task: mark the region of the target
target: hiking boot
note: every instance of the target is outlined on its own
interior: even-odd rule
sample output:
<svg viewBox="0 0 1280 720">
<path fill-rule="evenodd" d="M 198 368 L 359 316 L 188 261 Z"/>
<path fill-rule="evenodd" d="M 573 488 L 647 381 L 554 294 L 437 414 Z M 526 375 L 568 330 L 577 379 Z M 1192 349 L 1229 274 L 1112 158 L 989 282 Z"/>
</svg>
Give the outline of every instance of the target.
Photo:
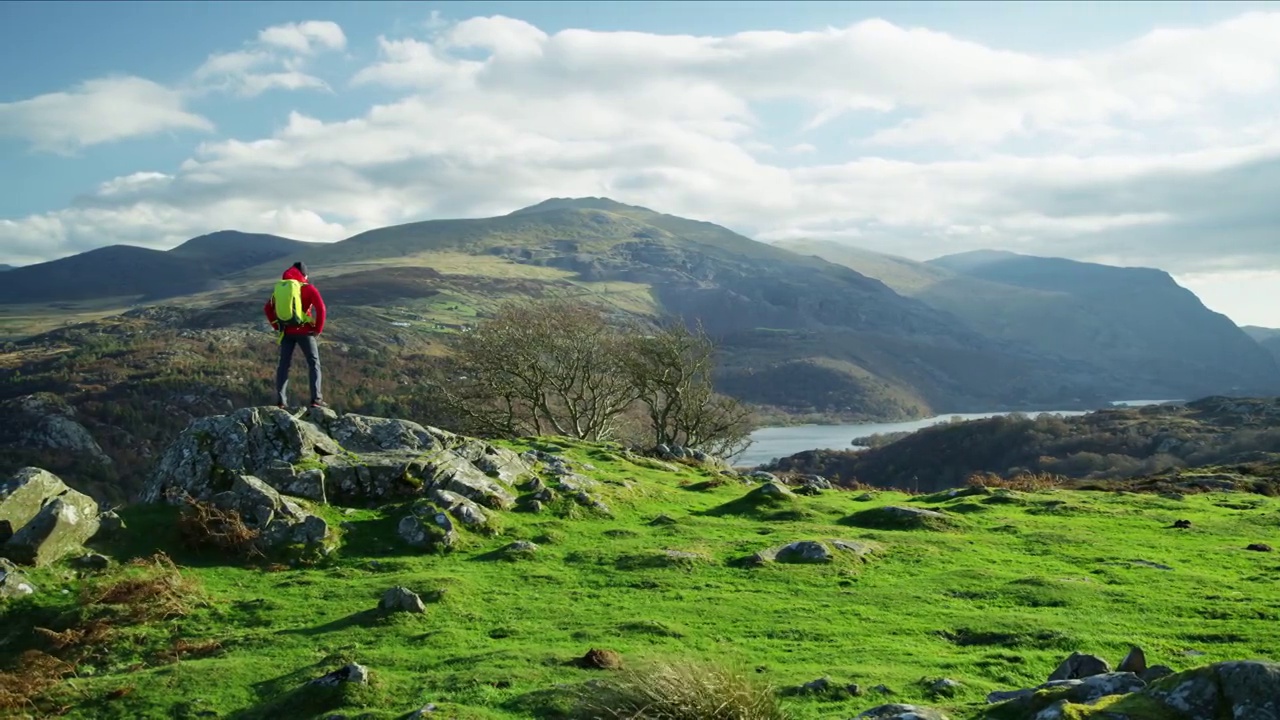
<svg viewBox="0 0 1280 720">
<path fill-rule="evenodd" d="M 314 401 L 310 404 L 312 408 L 316 408 L 325 409 L 329 408 L 329 405 L 323 401 Z"/>
</svg>

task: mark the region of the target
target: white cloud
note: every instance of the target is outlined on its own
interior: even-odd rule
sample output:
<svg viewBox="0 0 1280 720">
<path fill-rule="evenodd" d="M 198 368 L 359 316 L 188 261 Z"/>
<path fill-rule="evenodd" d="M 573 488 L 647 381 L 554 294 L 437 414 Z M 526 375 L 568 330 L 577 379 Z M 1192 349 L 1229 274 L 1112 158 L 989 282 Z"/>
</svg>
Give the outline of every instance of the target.
<svg viewBox="0 0 1280 720">
<path fill-rule="evenodd" d="M 214 127 L 210 121 L 185 109 L 182 95 L 146 79 L 125 76 L 105 78 L 87 81 L 67 91 L 49 93 L 25 100 L 0 104 L 0 136 L 11 136 L 27 141 L 37 150 L 68 153 L 84 147 L 171 130 L 211 131 Z"/>
<path fill-rule="evenodd" d="M 153 190 L 173 180 L 172 176 L 163 173 L 143 171 L 124 176 L 115 178 L 101 184 L 98 189 L 97 194 L 102 197 L 118 197 L 131 194 L 138 194 Z"/>
<path fill-rule="evenodd" d="M 163 245 L 226 226 L 328 241 L 377 226 L 426 218 L 497 214 L 553 196 L 600 195 L 723 224 L 764 239 L 820 235 L 917 258 L 985 247 L 1158 266 L 1179 272 L 1280 266 L 1280 213 L 1273 200 L 1280 187 L 1280 126 L 1274 102 L 1280 83 L 1280 13 L 1255 13 L 1207 27 L 1156 31 L 1113 48 L 1055 57 L 1002 50 L 927 29 L 903 28 L 880 20 L 813 32 L 748 32 L 718 38 L 569 30 L 550 34 L 521 20 L 499 17 L 433 24 L 426 38 L 378 38 L 378 60 L 352 76 L 352 85 L 394 88 L 405 96 L 332 123 L 296 113 L 271 137 L 204 141 L 180 167 L 110 180 L 68 209 L 0 224 L 0 249 L 19 238 L 28 251 L 50 257 L 114 240 Z M 271 29 L 241 50 L 211 57 L 196 77 L 249 96 L 270 87 L 309 87 L 304 64 L 318 52 L 346 47 L 346 36 L 301 24 Z M 50 241 L 36 250 L 28 239 L 43 232 Z"/>
<path fill-rule="evenodd" d="M 68 90 L 48 93 L 24 100 L 0 104 L 0 136 L 18 137 L 40 151 L 68 154 L 85 147 L 174 130 L 213 131 L 213 122 L 185 107 L 190 97 L 218 89 L 251 98 L 271 89 L 329 89 L 322 79 L 302 71 L 310 56 L 324 50 L 340 50 L 346 47 L 346 36 L 337 24 L 323 20 L 271 27 L 260 32 L 259 41 L 240 50 L 212 55 L 179 87 L 172 88 L 135 76 L 110 76 L 86 81 Z"/>
<path fill-rule="evenodd" d="M 329 21 L 307 21 L 269 27 L 259 33 L 256 42 L 247 44 L 244 49 L 211 55 L 192 75 L 190 86 L 193 92 L 224 91 L 251 98 L 270 90 L 329 89 L 328 84 L 321 78 L 303 71 L 311 57 L 324 51 L 334 51 L 346 49 L 347 40 L 341 26 Z"/>
<path fill-rule="evenodd" d="M 713 84 L 749 101 L 784 99 L 811 105 L 812 116 L 805 129 L 818 128 L 847 113 L 905 111 L 914 115 L 866 139 L 873 144 L 991 145 L 1011 137 L 1049 134 L 1063 138 L 1116 138 L 1120 126 L 1135 122 L 1172 122 L 1212 110 L 1216 100 L 1268 96 L 1280 87 L 1280 13 L 1252 13 L 1209 27 L 1176 31 L 1159 30 L 1111 50 L 1068 58 L 1052 58 L 994 49 L 931 30 L 902 28 L 881 20 L 868 20 L 846 28 L 809 32 L 748 32 L 722 37 L 663 36 L 630 32 L 598 32 L 569 29 L 550 36 L 528 23 L 508 18 L 474 18 L 457 24 L 434 41 L 383 41 L 383 61 L 357 76 L 356 82 L 434 88 L 466 81 L 490 90 L 510 90 L 518 83 L 534 89 L 562 87 L 570 82 L 590 92 L 607 92 L 619 84 L 663 79 Z M 483 48 L 492 54 L 484 63 L 449 56 L 449 51 L 459 47 Z"/>
<path fill-rule="evenodd" d="M 346 48 L 347 40 L 341 27 L 336 23 L 328 21 L 308 21 L 299 23 L 292 23 L 266 28 L 259 33 L 258 39 L 261 44 L 279 47 L 300 54 L 309 54 L 322 50 L 342 50 Z"/>
</svg>

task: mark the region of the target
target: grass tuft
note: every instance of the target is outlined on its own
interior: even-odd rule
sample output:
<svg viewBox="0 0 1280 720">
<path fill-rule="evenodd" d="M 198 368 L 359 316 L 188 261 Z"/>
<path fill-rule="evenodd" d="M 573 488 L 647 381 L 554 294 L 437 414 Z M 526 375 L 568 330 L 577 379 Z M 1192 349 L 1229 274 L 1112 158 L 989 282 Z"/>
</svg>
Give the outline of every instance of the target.
<svg viewBox="0 0 1280 720">
<path fill-rule="evenodd" d="M 59 684 L 63 678 L 74 673 L 75 664 L 37 650 L 29 650 L 21 655 L 15 668 L 0 673 L 0 714 L 6 717 L 20 717 L 22 712 L 41 712 L 43 709 L 39 701 L 48 691 Z"/>
<path fill-rule="evenodd" d="M 0 673 L 0 711 L 34 710 L 48 714 L 62 714 L 50 695 L 64 678 L 76 673 L 77 669 L 106 657 L 128 644 L 127 637 L 140 626 L 172 620 L 185 615 L 191 610 L 197 589 L 193 583 L 181 574 L 167 555 L 160 553 L 149 557 L 136 559 L 107 575 L 96 578 L 83 586 L 72 608 L 51 618 L 50 628 L 32 624 L 31 639 L 44 645 L 44 649 L 30 648 L 20 654 L 13 668 Z M 178 639 L 172 650 L 180 654 L 207 654 L 208 649 Z"/>
<path fill-rule="evenodd" d="M 579 691 L 577 716 L 585 720 L 623 719 L 632 720 L 789 720 L 773 687 L 756 681 L 745 674 L 716 666 L 680 662 L 652 664 L 634 669 L 623 669 L 605 681 L 588 684 Z"/>
</svg>

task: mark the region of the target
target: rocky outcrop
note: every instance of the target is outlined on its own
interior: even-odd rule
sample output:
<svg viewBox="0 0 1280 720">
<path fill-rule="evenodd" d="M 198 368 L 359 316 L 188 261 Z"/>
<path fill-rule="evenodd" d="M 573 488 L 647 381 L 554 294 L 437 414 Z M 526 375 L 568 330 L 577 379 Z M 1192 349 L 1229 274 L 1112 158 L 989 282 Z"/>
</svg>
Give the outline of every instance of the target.
<svg viewBox="0 0 1280 720">
<path fill-rule="evenodd" d="M 653 455 L 664 461 L 685 463 L 714 470 L 725 471 L 731 470 L 731 466 L 728 461 L 720 457 L 706 453 L 702 450 L 675 445 L 660 444 L 652 451 Z"/>
<path fill-rule="evenodd" d="M 441 509 L 428 503 L 419 503 L 412 507 L 410 513 L 402 518 L 398 524 L 397 531 L 402 540 L 411 547 L 431 552 L 447 552 L 456 546 L 459 540 L 459 536 L 448 514 Z"/>
<path fill-rule="evenodd" d="M 140 498 L 145 502 L 180 502 L 185 495 L 201 501 L 228 489 L 238 476 L 254 476 L 282 494 L 338 505 L 364 506 L 431 495 L 435 490 L 451 493 L 444 502 L 452 508 L 466 508 L 464 522 L 476 519 L 478 507 L 506 509 L 516 502 L 511 486 L 530 471 L 529 464 L 508 450 L 414 422 L 349 414 L 339 415 L 330 410 L 313 409 L 297 416 L 277 407 L 243 409 L 230 414 L 196 419 L 162 455 Z"/>
<path fill-rule="evenodd" d="M 860 560 L 865 560 L 872 554 L 882 549 L 877 543 L 866 541 L 852 541 L 832 539 L 824 541 L 815 541 L 811 540 L 799 541 L 759 551 L 745 560 L 746 565 L 757 566 L 772 562 L 791 564 L 820 564 L 833 562 L 839 552 Z"/>
<path fill-rule="evenodd" d="M 755 502 L 768 502 L 785 499 L 794 498 L 795 494 L 788 488 L 780 482 L 775 480 L 766 480 L 760 485 L 745 496 L 748 501 Z"/>
<path fill-rule="evenodd" d="M 1223 662 L 1175 674 L 1165 666 L 1147 666 L 1145 653 L 1135 646 L 1120 664 L 1121 671 L 1112 672 L 1108 663 L 1099 657 L 1074 653 L 1057 668 L 1048 682 L 1033 688 L 990 693 L 987 699 L 992 705 L 991 717 L 1055 720 L 1070 717 L 1116 720 L 1142 720 L 1155 717 L 1209 718 L 1228 717 L 1238 720 L 1272 720 L 1280 716 L 1280 664 L 1251 661 Z M 1103 698 L 1111 698 L 1102 710 L 1090 712 Z"/>
<path fill-rule="evenodd" d="M 68 488 L 57 476 L 37 468 L 23 468 L 16 473 L 0 487 L 0 542 L 5 542 L 16 532 L 37 516 L 44 506 L 57 497 L 67 492 Z"/>
<path fill-rule="evenodd" d="M 0 404 L 0 445 L 39 451 L 56 451 L 81 457 L 103 465 L 110 465 L 111 461 L 86 428 L 77 421 L 74 410 L 58 396 L 47 393 L 39 393 L 11 399 Z"/>
<path fill-rule="evenodd" d="M 267 552 L 290 546 L 299 546 L 304 552 L 315 550 L 325 554 L 336 545 L 336 539 L 327 522 L 304 508 L 297 500 L 284 496 L 258 478 L 246 475 L 236 477 L 229 490 L 214 495 L 209 501 L 222 510 L 236 512 L 248 528 L 258 534 L 254 542 L 260 551 Z"/>
<path fill-rule="evenodd" d="M 878 706 L 865 711 L 857 716 L 857 720 L 949 720 L 946 715 L 935 709 L 904 704 L 890 704 Z"/>
<path fill-rule="evenodd" d="M 949 528 L 955 521 L 951 516 L 937 511 L 919 508 L 900 506 L 886 506 L 857 512 L 842 520 L 846 524 L 870 529 L 893 530 L 940 530 Z"/>
<path fill-rule="evenodd" d="M 341 668 L 310 681 L 308 686 L 335 687 L 345 684 L 353 684 L 366 685 L 369 681 L 369 672 L 366 667 L 357 663 L 351 663 Z"/>
<path fill-rule="evenodd" d="M 1250 661 L 1236 661 L 1219 663 L 1167 677 L 1155 683 L 1143 695 L 1189 717 L 1201 718 L 1231 717 L 1237 720 L 1267 720 L 1280 717 L 1280 664 Z"/>
<path fill-rule="evenodd" d="M 37 468 L 23 468 L 0 486 L 0 554 L 20 563 L 41 566 L 50 564 L 79 551 L 99 530 L 100 509 L 97 502 L 88 496 L 67 487 L 57 476 Z"/>
</svg>

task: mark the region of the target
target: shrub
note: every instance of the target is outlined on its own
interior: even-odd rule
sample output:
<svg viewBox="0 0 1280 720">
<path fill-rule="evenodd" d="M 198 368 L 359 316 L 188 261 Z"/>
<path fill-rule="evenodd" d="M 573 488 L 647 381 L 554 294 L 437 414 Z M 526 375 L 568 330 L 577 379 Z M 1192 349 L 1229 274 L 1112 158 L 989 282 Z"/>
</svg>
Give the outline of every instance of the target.
<svg viewBox="0 0 1280 720">
<path fill-rule="evenodd" d="M 771 686 L 753 681 L 749 676 L 720 667 L 681 662 L 655 664 L 635 669 L 622 669 L 607 680 L 584 687 L 578 700 L 578 713 L 583 719 L 674 720 L 787 720 L 788 716 L 781 706 L 776 692 Z"/>
<path fill-rule="evenodd" d="M 194 500 L 188 496 L 182 509 L 177 526 L 182 543 L 189 548 L 199 550 L 211 550 L 243 559 L 263 556 L 257 545 L 260 533 L 246 525 L 239 513 L 233 510 L 224 510 L 208 502 Z"/>
<path fill-rule="evenodd" d="M 1020 472 L 1007 479 L 993 473 L 975 473 L 970 475 L 967 481 L 968 486 L 975 487 L 1000 488 L 1023 492 L 1034 492 L 1052 490 L 1061 487 L 1064 481 L 1062 477 L 1048 473 L 1040 473 Z"/>
</svg>

